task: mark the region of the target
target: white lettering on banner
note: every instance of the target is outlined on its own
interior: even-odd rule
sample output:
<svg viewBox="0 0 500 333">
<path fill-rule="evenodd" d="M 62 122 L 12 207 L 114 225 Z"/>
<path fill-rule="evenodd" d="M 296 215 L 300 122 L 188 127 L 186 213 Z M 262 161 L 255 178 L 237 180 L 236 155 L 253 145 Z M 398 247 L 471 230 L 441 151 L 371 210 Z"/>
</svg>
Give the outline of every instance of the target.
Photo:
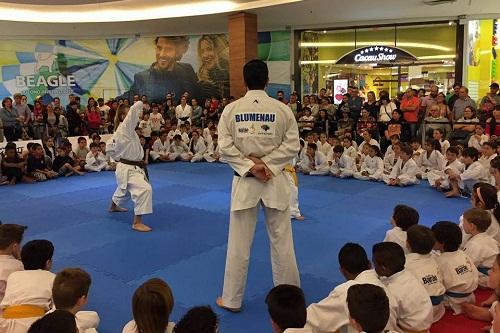
<svg viewBox="0 0 500 333">
<path fill-rule="evenodd" d="M 354 60 L 356 62 L 367 62 L 388 61 L 393 61 L 397 58 L 397 54 L 390 54 L 380 53 L 377 55 L 369 55 L 365 56 L 358 53 L 358 54 L 355 55 Z"/>
<path fill-rule="evenodd" d="M 26 76 L 16 76 L 16 87 L 36 87 L 40 86 L 49 87 L 72 87 L 76 86 L 76 81 L 75 77 L 71 75 L 66 76 L 58 75 L 60 76 L 55 75 L 51 75 L 47 77 L 42 76 L 38 76 L 38 78 L 34 75 L 30 75 Z"/>
</svg>

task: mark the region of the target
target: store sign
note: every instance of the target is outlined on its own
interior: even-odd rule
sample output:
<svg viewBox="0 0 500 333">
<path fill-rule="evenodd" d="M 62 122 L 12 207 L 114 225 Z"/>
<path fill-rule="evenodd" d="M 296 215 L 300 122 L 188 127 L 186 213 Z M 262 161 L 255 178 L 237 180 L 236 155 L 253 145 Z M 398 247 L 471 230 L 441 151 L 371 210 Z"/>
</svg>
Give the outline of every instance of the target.
<svg viewBox="0 0 500 333">
<path fill-rule="evenodd" d="M 359 48 L 346 54 L 337 61 L 336 64 L 355 64 L 372 63 L 393 64 L 412 63 L 418 60 L 416 57 L 406 51 L 395 47 L 383 46 L 371 46 L 369 47 Z"/>
</svg>

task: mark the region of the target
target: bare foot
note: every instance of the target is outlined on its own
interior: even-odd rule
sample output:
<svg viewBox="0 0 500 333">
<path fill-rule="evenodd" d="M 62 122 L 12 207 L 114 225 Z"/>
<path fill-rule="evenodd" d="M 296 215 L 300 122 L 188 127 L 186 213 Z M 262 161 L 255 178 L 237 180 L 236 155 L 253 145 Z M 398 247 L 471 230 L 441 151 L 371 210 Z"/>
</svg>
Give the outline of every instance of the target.
<svg viewBox="0 0 500 333">
<path fill-rule="evenodd" d="M 73 175 L 75 173 L 72 171 L 70 172 L 65 174 L 65 177 L 68 177 Z"/>
<path fill-rule="evenodd" d="M 80 171 L 75 171 L 78 175 L 83 176 L 85 175 L 85 173 Z"/>
<path fill-rule="evenodd" d="M 112 203 L 110 209 L 109 207 L 109 212 L 127 212 L 128 210 L 128 209 L 120 207 L 113 202 Z"/>
<path fill-rule="evenodd" d="M 291 218 L 298 221 L 304 221 L 305 219 L 305 217 L 301 215 L 299 216 L 295 216 Z"/>
<path fill-rule="evenodd" d="M 221 297 L 218 297 L 215 302 L 217 306 L 228 311 L 235 313 L 237 313 L 241 311 L 241 308 L 232 308 L 225 306 L 223 302 Z"/>
<path fill-rule="evenodd" d="M 455 191 L 450 191 L 445 193 L 445 197 L 449 198 L 456 197 L 460 197 L 460 193 Z"/>
<path fill-rule="evenodd" d="M 152 229 L 148 226 L 142 223 L 135 223 L 132 225 L 132 229 L 136 231 L 143 232 L 150 232 Z"/>
</svg>

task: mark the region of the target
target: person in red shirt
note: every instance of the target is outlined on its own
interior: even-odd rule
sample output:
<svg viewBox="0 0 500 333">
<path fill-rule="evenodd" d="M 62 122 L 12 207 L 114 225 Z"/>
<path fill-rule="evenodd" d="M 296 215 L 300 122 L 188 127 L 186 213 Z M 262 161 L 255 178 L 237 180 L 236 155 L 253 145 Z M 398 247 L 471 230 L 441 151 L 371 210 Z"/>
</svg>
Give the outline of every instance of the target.
<svg viewBox="0 0 500 333">
<path fill-rule="evenodd" d="M 403 113 L 404 118 L 410 126 L 410 130 L 412 138 L 415 137 L 416 133 L 417 126 L 420 101 L 418 97 L 414 96 L 414 92 L 411 87 L 407 89 L 405 94 L 401 102 L 400 109 Z"/>
<path fill-rule="evenodd" d="M 98 133 L 100 128 L 101 122 L 101 118 L 96 106 L 92 105 L 88 111 L 87 117 L 89 134 L 90 133 Z"/>
</svg>

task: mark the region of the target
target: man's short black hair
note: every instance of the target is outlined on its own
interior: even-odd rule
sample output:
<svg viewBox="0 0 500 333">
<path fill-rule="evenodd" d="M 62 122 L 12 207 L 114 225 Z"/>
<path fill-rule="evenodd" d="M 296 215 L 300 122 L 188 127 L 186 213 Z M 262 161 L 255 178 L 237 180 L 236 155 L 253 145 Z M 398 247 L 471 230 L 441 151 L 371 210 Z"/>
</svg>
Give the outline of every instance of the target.
<svg viewBox="0 0 500 333">
<path fill-rule="evenodd" d="M 445 252 L 453 252 L 458 250 L 462 242 L 462 232 L 459 226 L 455 223 L 448 221 L 439 221 L 433 225 L 431 229 L 433 232 L 437 241 L 438 242 L 443 244 L 443 248 Z"/>
<path fill-rule="evenodd" d="M 32 270 L 45 269 L 47 261 L 52 259 L 54 251 L 54 246 L 50 241 L 46 240 L 33 240 L 26 243 L 23 247 L 21 253 L 21 259 L 24 266 L 25 270 Z"/>
<path fill-rule="evenodd" d="M 65 333 L 78 333 L 75 316 L 71 313 L 67 311 L 61 310 L 54 310 L 56 311 L 47 314 L 42 317 L 34 322 L 29 329 L 27 333 L 46 333 L 50 332 Z"/>
<path fill-rule="evenodd" d="M 265 301 L 268 307 L 268 311 L 272 320 L 277 325 L 284 331 L 290 328 L 303 328 L 306 323 L 307 312 L 305 298 L 302 290 L 297 286 L 282 284 L 271 289 L 267 296 Z"/>
<path fill-rule="evenodd" d="M 366 270 L 370 269 L 370 263 L 365 250 L 361 245 L 354 243 L 346 243 L 340 250 L 338 254 L 338 259 L 340 267 L 352 274 L 357 275 L 362 272 Z"/>
<path fill-rule="evenodd" d="M 244 80 L 249 90 L 263 90 L 268 82 L 269 77 L 268 68 L 266 63 L 258 59 L 254 59 L 246 63 L 243 69 Z"/>
<path fill-rule="evenodd" d="M 412 252 L 417 253 L 423 255 L 430 253 L 434 247 L 436 240 L 434 234 L 431 229 L 425 226 L 419 225 L 418 224 L 410 227 L 407 231 L 407 242 L 410 247 Z"/>
<path fill-rule="evenodd" d="M 410 227 L 418 223 L 419 219 L 419 215 L 415 208 L 400 204 L 395 206 L 393 213 L 393 217 L 395 224 L 399 227 L 404 231 L 405 231 Z"/>
<path fill-rule="evenodd" d="M 347 303 L 350 317 L 356 321 L 360 325 L 364 332 L 383 332 L 387 324 L 390 315 L 389 300 L 383 288 L 372 284 L 356 284 L 349 287 L 347 294 Z"/>
<path fill-rule="evenodd" d="M 387 276 L 392 276 L 392 275 L 404 270 L 405 264 L 405 254 L 403 248 L 399 244 L 392 242 L 382 242 L 374 245 L 373 248 L 373 259 L 376 265 L 385 267 L 387 271 Z"/>
</svg>

